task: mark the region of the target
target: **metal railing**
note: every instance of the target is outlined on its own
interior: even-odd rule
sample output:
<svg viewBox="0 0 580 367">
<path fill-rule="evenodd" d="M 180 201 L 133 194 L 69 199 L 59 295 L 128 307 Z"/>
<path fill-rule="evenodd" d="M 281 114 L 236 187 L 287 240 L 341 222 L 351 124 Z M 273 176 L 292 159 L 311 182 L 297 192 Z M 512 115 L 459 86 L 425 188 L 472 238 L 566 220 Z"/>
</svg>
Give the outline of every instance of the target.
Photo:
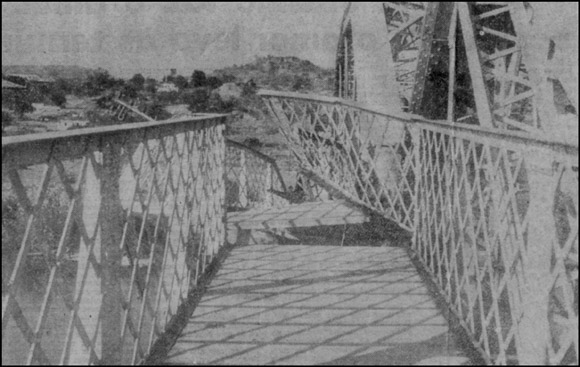
<svg viewBox="0 0 580 367">
<path fill-rule="evenodd" d="M 287 189 L 280 171 L 275 160 L 252 148 L 232 140 L 226 138 L 226 206 L 229 211 L 236 211 L 245 210 L 253 208 L 279 207 L 287 203 L 287 200 L 280 196 L 286 193 Z"/>
<path fill-rule="evenodd" d="M 332 98 L 263 91 L 260 94 L 279 123 L 302 167 L 355 201 L 396 222 L 413 233 L 412 250 L 438 286 L 448 305 L 486 361 L 497 364 L 578 364 L 578 146 L 530 134 L 493 130 L 480 127 L 425 120 L 418 116 L 365 107 L 354 102 Z"/>
<path fill-rule="evenodd" d="M 206 267 L 225 242 L 225 162 L 224 115 L 209 115 L 201 117 L 129 124 L 64 132 L 2 138 L 2 350 L 2 364 L 107 364 L 111 363 L 134 364 L 143 361 L 156 341 L 160 338 Z"/>
</svg>

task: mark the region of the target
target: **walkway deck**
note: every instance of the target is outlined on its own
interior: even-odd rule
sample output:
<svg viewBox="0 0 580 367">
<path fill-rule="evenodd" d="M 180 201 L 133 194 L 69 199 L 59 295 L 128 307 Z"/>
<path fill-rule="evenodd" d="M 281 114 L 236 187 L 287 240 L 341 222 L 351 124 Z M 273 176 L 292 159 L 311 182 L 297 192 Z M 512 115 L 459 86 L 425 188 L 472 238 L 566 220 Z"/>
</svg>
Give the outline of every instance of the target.
<svg viewBox="0 0 580 367">
<path fill-rule="evenodd" d="M 325 201 L 307 202 L 299 204 L 289 205 L 278 208 L 274 207 L 265 209 L 260 208 L 242 212 L 234 212 L 228 213 L 228 223 L 234 223 L 241 229 L 262 229 L 323 226 L 333 225 L 354 224 L 368 222 L 369 218 L 360 209 L 349 203 L 343 200 L 337 200 L 333 201 Z"/>
<path fill-rule="evenodd" d="M 446 322 L 403 248 L 389 247 L 348 247 L 292 245 L 250 245 L 236 247 L 224 262 L 166 360 L 166 364 L 401 364 L 470 364 L 469 359 L 459 350 Z"/>
</svg>

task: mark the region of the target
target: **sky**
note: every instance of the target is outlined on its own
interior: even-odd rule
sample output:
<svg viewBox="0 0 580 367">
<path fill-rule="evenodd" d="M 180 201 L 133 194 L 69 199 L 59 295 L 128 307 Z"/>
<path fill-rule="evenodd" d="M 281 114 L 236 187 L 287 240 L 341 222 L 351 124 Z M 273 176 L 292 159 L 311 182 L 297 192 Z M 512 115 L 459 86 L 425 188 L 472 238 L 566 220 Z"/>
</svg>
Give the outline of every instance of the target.
<svg viewBox="0 0 580 367">
<path fill-rule="evenodd" d="M 44 3 L 2 2 L 2 65 L 76 65 L 88 67 L 102 67 L 119 77 L 129 77 L 138 71 L 153 78 L 165 75 L 170 68 L 176 68 L 180 74 L 190 75 L 195 68 L 208 71 L 227 66 L 252 62 L 256 56 L 297 56 L 324 67 L 332 67 L 334 63 L 339 27 L 346 3 L 136 3 L 77 3 L 61 2 Z"/>
</svg>

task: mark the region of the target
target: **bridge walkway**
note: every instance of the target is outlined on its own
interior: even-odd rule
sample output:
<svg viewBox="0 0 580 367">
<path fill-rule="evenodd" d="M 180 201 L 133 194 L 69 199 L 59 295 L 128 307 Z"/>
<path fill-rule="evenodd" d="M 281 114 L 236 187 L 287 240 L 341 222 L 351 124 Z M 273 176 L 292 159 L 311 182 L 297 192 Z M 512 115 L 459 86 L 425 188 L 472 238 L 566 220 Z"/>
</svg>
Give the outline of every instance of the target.
<svg viewBox="0 0 580 367">
<path fill-rule="evenodd" d="M 427 285 L 417 271 L 404 247 L 334 246 L 322 246 L 313 244 L 279 245 L 270 240 L 270 244 L 238 245 L 230 253 L 211 282 L 177 341 L 163 362 L 167 365 L 198 364 L 386 364 L 471 364 L 470 360 L 458 345 L 458 341 Z"/>
</svg>

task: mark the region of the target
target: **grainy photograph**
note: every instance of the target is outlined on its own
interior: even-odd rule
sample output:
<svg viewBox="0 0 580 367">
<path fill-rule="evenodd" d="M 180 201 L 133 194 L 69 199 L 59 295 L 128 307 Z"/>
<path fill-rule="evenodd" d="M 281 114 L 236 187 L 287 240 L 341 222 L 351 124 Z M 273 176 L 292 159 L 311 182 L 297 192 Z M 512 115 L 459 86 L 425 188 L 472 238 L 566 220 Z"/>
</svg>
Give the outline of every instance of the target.
<svg viewBox="0 0 580 367">
<path fill-rule="evenodd" d="M 264 3 L 156 2 L 2 2 L 2 365 L 42 364 L 249 365 L 578 365 L 578 4 L 558 2 L 268 2 Z"/>
</svg>

